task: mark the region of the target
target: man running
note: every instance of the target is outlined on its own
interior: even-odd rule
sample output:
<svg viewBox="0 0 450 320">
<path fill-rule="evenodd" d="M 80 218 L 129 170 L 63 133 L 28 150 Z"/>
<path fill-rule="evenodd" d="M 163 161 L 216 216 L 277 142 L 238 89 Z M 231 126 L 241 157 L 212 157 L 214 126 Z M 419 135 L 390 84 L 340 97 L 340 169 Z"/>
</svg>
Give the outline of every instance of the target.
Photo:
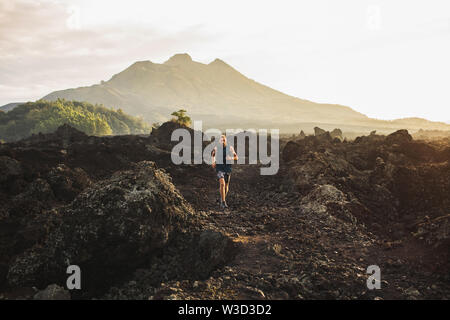
<svg viewBox="0 0 450 320">
<path fill-rule="evenodd" d="M 238 157 L 233 147 L 227 145 L 227 139 L 225 135 L 221 135 L 219 147 L 222 147 L 222 150 L 218 152 L 217 147 L 214 148 L 211 154 L 212 158 L 212 167 L 216 169 L 217 176 L 219 180 L 220 186 L 220 209 L 228 208 L 226 201 L 226 197 L 229 190 L 230 176 L 231 176 L 232 166 L 231 162 L 234 160 L 238 160 Z M 216 154 L 222 157 L 222 161 L 216 164 Z"/>
</svg>

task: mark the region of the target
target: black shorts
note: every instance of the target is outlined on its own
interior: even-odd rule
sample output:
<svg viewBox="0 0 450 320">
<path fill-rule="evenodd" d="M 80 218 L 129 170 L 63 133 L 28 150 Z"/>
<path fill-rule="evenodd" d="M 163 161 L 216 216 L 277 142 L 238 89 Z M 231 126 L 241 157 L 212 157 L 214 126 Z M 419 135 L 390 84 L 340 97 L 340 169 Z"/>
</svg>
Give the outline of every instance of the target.
<svg viewBox="0 0 450 320">
<path fill-rule="evenodd" d="M 228 183 L 230 179 L 231 173 L 229 172 L 217 171 L 217 175 L 218 179 L 222 179 L 222 177 L 225 181 L 225 183 Z"/>
</svg>

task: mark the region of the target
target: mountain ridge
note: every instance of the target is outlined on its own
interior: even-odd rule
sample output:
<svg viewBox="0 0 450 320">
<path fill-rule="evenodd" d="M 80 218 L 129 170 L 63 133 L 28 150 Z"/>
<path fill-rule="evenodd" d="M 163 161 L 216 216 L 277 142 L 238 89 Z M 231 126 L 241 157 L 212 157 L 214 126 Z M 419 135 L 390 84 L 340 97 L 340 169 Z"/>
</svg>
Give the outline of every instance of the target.
<svg viewBox="0 0 450 320">
<path fill-rule="evenodd" d="M 9 103 L 2 106 L 0 106 L 0 110 L 4 112 L 8 112 L 12 110 L 16 107 L 20 105 L 26 103 L 24 102 L 12 102 L 14 103 Z"/>
<path fill-rule="evenodd" d="M 403 128 L 404 121 L 399 123 L 373 119 L 346 106 L 317 103 L 285 94 L 247 77 L 221 59 L 216 59 L 207 64 L 194 61 L 187 53 L 174 55 L 161 64 L 150 61 L 137 61 L 124 70 L 114 75 L 107 81 L 95 85 L 52 92 L 42 99 L 52 101 L 60 98 L 104 104 L 109 107 L 120 108 L 133 115 L 142 115 L 148 122 L 157 122 L 166 121 L 172 112 L 182 107 L 186 109 L 194 120 L 203 120 L 205 127 L 216 127 L 220 128 L 246 126 L 255 127 L 278 127 L 285 131 L 299 131 L 306 123 L 324 124 L 366 132 L 376 129 L 387 131 Z M 408 125 L 406 129 L 415 130 L 428 128 L 450 130 L 450 126 L 428 122 L 429 126 Z"/>
</svg>

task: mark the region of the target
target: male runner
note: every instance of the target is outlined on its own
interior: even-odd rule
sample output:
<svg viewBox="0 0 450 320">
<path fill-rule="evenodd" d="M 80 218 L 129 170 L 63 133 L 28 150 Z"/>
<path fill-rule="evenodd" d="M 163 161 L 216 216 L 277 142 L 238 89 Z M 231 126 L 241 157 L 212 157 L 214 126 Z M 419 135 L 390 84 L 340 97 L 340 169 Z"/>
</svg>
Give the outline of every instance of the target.
<svg viewBox="0 0 450 320">
<path fill-rule="evenodd" d="M 227 139 L 225 135 L 221 135 L 219 146 L 214 148 L 211 154 L 212 158 L 212 167 L 216 169 L 217 176 L 219 180 L 220 186 L 219 190 L 220 192 L 220 209 L 228 208 L 226 201 L 226 197 L 229 190 L 230 176 L 231 176 L 232 166 L 231 162 L 234 160 L 238 160 L 238 157 L 233 147 L 227 145 Z M 222 156 L 222 160 L 216 163 L 216 155 Z M 218 148 L 222 147 L 222 152 L 218 152 Z"/>
</svg>

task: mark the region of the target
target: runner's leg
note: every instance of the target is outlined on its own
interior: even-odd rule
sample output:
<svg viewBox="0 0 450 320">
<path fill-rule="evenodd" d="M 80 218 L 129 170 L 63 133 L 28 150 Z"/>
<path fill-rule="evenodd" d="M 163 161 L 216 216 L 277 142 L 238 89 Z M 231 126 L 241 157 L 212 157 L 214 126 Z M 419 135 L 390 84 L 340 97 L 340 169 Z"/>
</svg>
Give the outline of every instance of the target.
<svg viewBox="0 0 450 320">
<path fill-rule="evenodd" d="M 226 195 L 225 190 L 225 180 L 224 178 L 220 178 L 219 180 L 220 186 L 220 190 L 221 202 L 224 202 L 225 200 Z"/>
<path fill-rule="evenodd" d="M 225 191 L 225 199 L 229 191 L 229 187 L 231 176 L 232 175 L 228 174 L 226 175 L 225 184 L 226 182 Z"/>
</svg>

